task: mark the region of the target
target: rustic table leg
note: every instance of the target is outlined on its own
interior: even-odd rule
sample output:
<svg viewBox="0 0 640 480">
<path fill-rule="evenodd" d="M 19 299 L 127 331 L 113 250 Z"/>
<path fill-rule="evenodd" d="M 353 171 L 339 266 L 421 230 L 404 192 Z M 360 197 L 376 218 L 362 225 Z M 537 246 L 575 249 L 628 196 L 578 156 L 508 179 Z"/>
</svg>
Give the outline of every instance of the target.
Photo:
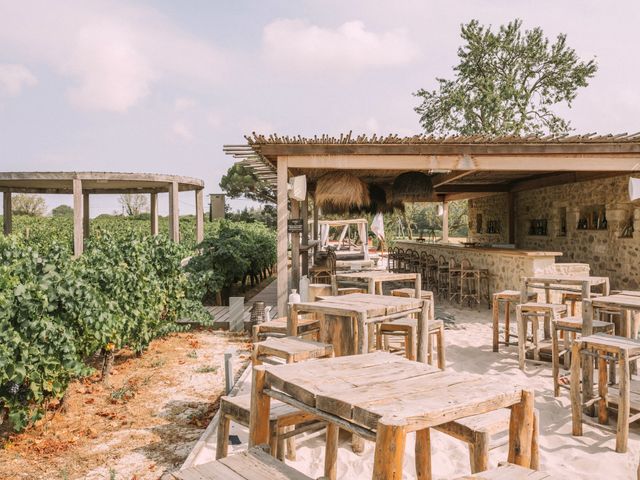
<svg viewBox="0 0 640 480">
<path fill-rule="evenodd" d="M 352 450 L 354 453 L 358 454 L 362 454 L 364 451 L 364 439 L 356 434 L 352 434 L 351 444 Z"/>
<path fill-rule="evenodd" d="M 592 357 L 588 357 L 581 359 L 582 379 L 582 393 L 583 403 L 589 400 L 593 397 L 594 371 L 594 363 Z M 587 336 L 593 334 L 593 310 L 592 301 L 587 299 L 583 301 L 583 326 L 582 335 Z M 594 416 L 595 407 L 591 405 L 585 408 L 585 412 L 590 416 Z"/>
<path fill-rule="evenodd" d="M 531 451 L 534 427 L 534 395 L 532 391 L 523 389 L 520 403 L 512 406 L 511 411 L 509 430 L 509 448 L 508 461 L 523 467 L 529 468 L 531 464 Z"/>
<path fill-rule="evenodd" d="M 404 454 L 407 430 L 406 422 L 402 420 L 397 420 L 393 418 L 383 418 L 378 421 L 374 459 L 373 480 L 398 480 L 402 479 Z"/>
<path fill-rule="evenodd" d="M 522 314 L 520 306 L 516 306 L 516 313 L 518 333 L 518 351 L 519 369 L 524 370 L 525 363 L 526 347 L 526 337 L 527 339 L 526 330 L 526 326 L 527 324 L 525 318 Z"/>
<path fill-rule="evenodd" d="M 493 351 L 498 353 L 499 349 L 499 301 L 494 297 L 492 304 L 492 309 L 493 331 Z"/>
<path fill-rule="evenodd" d="M 376 294 L 376 284 L 375 279 L 372 278 L 368 280 L 368 293 L 374 295 Z"/>
<path fill-rule="evenodd" d="M 473 474 L 488 470 L 489 448 L 490 437 L 487 431 L 483 432 L 477 432 L 474 434 L 473 443 L 469 443 L 471 473 Z"/>
<path fill-rule="evenodd" d="M 339 426 L 328 422 L 326 430 L 326 445 L 325 452 L 324 475 L 327 480 L 336 480 L 337 476 L 337 459 L 338 453 L 339 431 Z"/>
<path fill-rule="evenodd" d="M 534 470 L 539 470 L 539 465 L 540 461 L 539 454 L 539 417 L 538 412 L 534 410 L 534 419 L 532 440 L 531 453 L 531 461 L 530 468 Z"/>
<path fill-rule="evenodd" d="M 606 358 L 598 357 L 598 394 L 600 398 L 598 402 L 598 422 L 605 425 L 608 423 L 608 409 L 607 405 L 608 383 L 608 364 Z"/>
<path fill-rule="evenodd" d="M 417 361 L 423 363 L 427 363 L 429 334 L 429 304 L 428 300 L 422 300 L 422 307 L 419 316 L 417 327 L 418 332 L 417 335 Z"/>
<path fill-rule="evenodd" d="M 228 452 L 229 437 L 230 423 L 230 419 L 226 414 L 221 413 L 217 433 L 217 441 L 216 456 L 216 460 L 226 457 Z"/>
<path fill-rule="evenodd" d="M 504 341 L 506 346 L 510 346 L 510 336 L 511 338 L 510 329 L 510 314 L 511 302 L 506 300 L 505 305 L 505 314 L 504 331 L 504 335 L 505 339 Z"/>
<path fill-rule="evenodd" d="M 250 417 L 250 425 L 249 446 L 252 447 L 258 445 L 269 443 L 269 426 L 270 404 L 270 397 L 264 393 L 266 371 L 264 366 L 254 366 L 252 376 L 252 391 Z"/>
<path fill-rule="evenodd" d="M 357 354 L 363 354 L 368 353 L 369 342 L 368 327 L 366 322 L 367 318 L 367 313 L 362 313 L 358 315 L 357 322 L 357 337 L 358 341 L 357 350 Z"/>
<path fill-rule="evenodd" d="M 557 330 L 555 322 L 552 322 L 551 327 L 552 354 L 552 373 L 554 388 L 554 397 L 558 397 L 560 395 L 559 376 L 560 376 L 559 371 L 559 344 L 557 334 Z M 567 355 L 565 352 L 565 359 Z"/>
<path fill-rule="evenodd" d="M 582 427 L 582 405 L 580 388 L 581 384 L 581 342 L 578 340 L 574 342 L 572 347 L 570 385 L 571 409 L 572 413 L 572 435 L 577 436 L 582 436 L 583 432 Z"/>
<path fill-rule="evenodd" d="M 431 465 L 430 429 L 425 429 L 416 431 L 415 451 L 415 463 L 417 478 L 419 480 L 431 480 L 432 476 Z"/>
<path fill-rule="evenodd" d="M 289 308 L 289 315 L 287 325 L 287 334 L 290 336 L 297 336 L 298 328 L 298 312 L 295 304 Z"/>
<path fill-rule="evenodd" d="M 616 452 L 623 453 L 627 452 L 629 430 L 630 400 L 630 377 L 628 357 L 624 351 L 620 353 L 618 362 L 619 366 L 619 388 L 618 411 L 617 425 L 616 446 Z"/>
<path fill-rule="evenodd" d="M 416 273 L 415 286 L 415 298 L 420 300 L 421 296 L 421 288 L 422 278 L 420 273 Z"/>
</svg>

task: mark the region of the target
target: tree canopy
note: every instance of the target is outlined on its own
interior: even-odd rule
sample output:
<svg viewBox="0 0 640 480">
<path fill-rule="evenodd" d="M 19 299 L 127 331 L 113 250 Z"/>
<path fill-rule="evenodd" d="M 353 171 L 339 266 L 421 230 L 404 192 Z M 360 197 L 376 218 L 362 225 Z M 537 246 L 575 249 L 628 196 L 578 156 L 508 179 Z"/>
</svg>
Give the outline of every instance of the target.
<svg viewBox="0 0 640 480">
<path fill-rule="evenodd" d="M 276 190 L 270 185 L 262 181 L 250 170 L 240 164 L 236 163 L 229 168 L 227 172 L 222 178 L 220 182 L 220 187 L 229 197 L 234 198 L 244 197 L 256 201 L 263 203 L 276 203 Z"/>
<path fill-rule="evenodd" d="M 461 36 L 465 43 L 458 50 L 459 63 L 454 68 L 455 75 L 453 79 L 437 78 L 438 88 L 434 90 L 419 89 L 414 95 L 422 99 L 422 103 L 414 110 L 419 114 L 422 127 L 429 133 L 470 135 L 475 134 L 499 135 L 562 134 L 571 130 L 570 123 L 556 114 L 551 108 L 564 103 L 570 108 L 580 88 L 586 86 L 598 69 L 595 60 L 581 61 L 574 49 L 567 46 L 565 34 L 559 34 L 554 43 L 550 43 L 540 28 L 522 31 L 522 20 L 516 19 L 494 32 L 490 26 L 482 26 L 476 19 L 461 27 Z"/>
<path fill-rule="evenodd" d="M 17 215 L 42 216 L 46 213 L 47 208 L 46 203 L 43 197 L 39 195 L 29 194 L 14 194 L 12 197 L 12 212 Z"/>
<path fill-rule="evenodd" d="M 53 217 L 68 217 L 73 216 L 73 208 L 67 205 L 62 204 L 50 210 Z"/>
<path fill-rule="evenodd" d="M 148 211 L 148 203 L 147 196 L 142 194 L 122 194 L 119 198 L 119 202 L 122 207 L 124 214 L 128 216 L 138 216 L 144 212 Z"/>
</svg>

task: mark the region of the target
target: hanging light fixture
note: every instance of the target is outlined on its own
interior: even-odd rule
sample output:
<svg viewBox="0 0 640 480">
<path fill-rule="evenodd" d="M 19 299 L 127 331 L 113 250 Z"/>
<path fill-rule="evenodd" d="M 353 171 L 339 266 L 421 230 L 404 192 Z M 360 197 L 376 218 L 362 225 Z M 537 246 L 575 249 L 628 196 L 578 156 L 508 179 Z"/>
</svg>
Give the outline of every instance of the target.
<svg viewBox="0 0 640 480">
<path fill-rule="evenodd" d="M 439 203 L 437 206 L 437 216 L 443 216 L 444 212 L 444 205 L 443 203 Z"/>
</svg>

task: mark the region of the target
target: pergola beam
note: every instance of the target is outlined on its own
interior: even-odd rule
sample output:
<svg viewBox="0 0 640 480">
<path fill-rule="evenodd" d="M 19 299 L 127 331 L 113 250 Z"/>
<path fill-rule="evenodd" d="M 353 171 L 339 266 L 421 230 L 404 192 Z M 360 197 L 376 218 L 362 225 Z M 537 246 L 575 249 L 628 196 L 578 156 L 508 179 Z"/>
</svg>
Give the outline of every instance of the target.
<svg viewBox="0 0 640 480">
<path fill-rule="evenodd" d="M 198 189 L 195 194 L 195 205 L 196 209 L 195 213 L 196 217 L 196 242 L 197 244 L 201 243 L 204 239 L 204 206 L 203 189 Z"/>
<path fill-rule="evenodd" d="M 287 256 L 288 252 L 288 238 L 287 227 L 288 221 L 287 190 L 288 174 L 287 159 L 283 158 L 278 160 L 277 179 L 277 298 L 278 316 L 283 316 L 287 315 L 288 284 L 288 260 Z"/>
<path fill-rule="evenodd" d="M 436 194 L 457 193 L 484 193 L 482 192 L 493 193 L 508 192 L 512 188 L 507 184 L 461 184 L 457 185 L 448 184 L 440 186 L 436 190 Z"/>
<path fill-rule="evenodd" d="M 444 174 L 437 174 L 432 177 L 432 184 L 435 189 L 446 184 L 453 182 L 473 173 L 473 170 L 467 170 L 465 171 L 456 171 Z"/>
</svg>

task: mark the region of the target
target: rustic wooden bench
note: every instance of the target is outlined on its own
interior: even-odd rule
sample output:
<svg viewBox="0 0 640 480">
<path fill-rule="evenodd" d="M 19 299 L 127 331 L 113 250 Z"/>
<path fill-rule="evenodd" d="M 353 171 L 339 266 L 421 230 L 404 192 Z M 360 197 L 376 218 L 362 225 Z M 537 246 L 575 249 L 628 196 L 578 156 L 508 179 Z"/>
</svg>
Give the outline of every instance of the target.
<svg viewBox="0 0 640 480">
<path fill-rule="evenodd" d="M 455 480 L 554 480 L 552 476 L 547 473 L 533 470 L 512 464 L 501 464 L 498 468 L 471 475 L 456 478 Z"/>
<path fill-rule="evenodd" d="M 471 416 L 437 426 L 435 429 L 467 443 L 469 447 L 471 473 L 477 473 L 488 469 L 489 455 L 490 450 L 501 446 L 506 443 L 507 439 L 501 443 L 491 442 L 491 437 L 509 431 L 510 409 L 500 409 L 488 413 Z M 539 450 L 538 439 L 539 421 L 538 412 L 535 410 L 531 451 L 531 467 L 537 469 L 539 465 Z"/>
<path fill-rule="evenodd" d="M 316 420 L 314 416 L 281 402 L 272 401 L 269 417 L 271 439 L 269 443 L 272 454 L 280 460 L 284 460 L 285 454 L 284 441 L 288 438 L 322 426 L 318 421 L 287 432 L 286 427 L 301 425 Z M 217 433 L 217 440 L 216 459 L 227 457 L 230 426 L 231 420 L 243 426 L 248 427 L 250 422 L 250 414 L 251 394 L 221 397 L 220 406 L 220 418 Z M 287 458 L 295 460 L 295 445 L 289 445 L 291 451 L 287 452 Z"/>
<path fill-rule="evenodd" d="M 550 338 L 551 321 L 566 315 L 567 310 L 567 306 L 558 304 L 534 302 L 529 302 L 515 306 L 518 325 L 518 342 L 519 364 L 520 369 L 524 370 L 526 355 L 527 350 L 533 350 L 533 360 L 539 360 L 540 343 L 538 338 L 539 322 L 540 317 L 544 317 L 544 333 L 545 339 Z M 531 320 L 532 330 L 532 347 L 527 348 L 527 333 L 529 320 Z"/>
<path fill-rule="evenodd" d="M 253 355 L 253 365 L 262 365 L 264 358 L 273 357 L 282 359 L 287 363 L 295 363 L 315 358 L 333 357 L 333 346 L 319 342 L 292 337 L 287 337 L 281 338 L 269 337 L 265 341 L 254 344 Z"/>
<path fill-rule="evenodd" d="M 176 480 L 296 480 L 314 480 L 271 456 L 268 452 L 268 446 L 253 448 L 246 452 L 230 456 L 216 461 L 203 464 L 172 473 L 172 477 Z"/>
<path fill-rule="evenodd" d="M 386 336 L 401 336 L 404 340 L 405 356 L 410 360 L 416 360 L 415 354 L 417 339 L 417 319 L 409 318 L 403 318 L 388 322 L 379 323 L 376 349 L 381 350 L 383 346 L 383 338 Z M 441 320 L 428 321 L 428 363 L 433 366 L 433 344 L 435 339 L 437 360 L 438 368 L 445 369 L 446 363 L 445 354 L 444 331 L 444 322 Z"/>
<path fill-rule="evenodd" d="M 268 337 L 282 337 L 287 336 L 287 317 L 281 317 L 268 321 L 253 326 L 253 341 L 256 342 L 266 339 Z M 298 336 L 305 338 L 312 338 L 319 342 L 320 338 L 320 321 L 314 318 L 300 318 L 298 322 Z"/>
</svg>

